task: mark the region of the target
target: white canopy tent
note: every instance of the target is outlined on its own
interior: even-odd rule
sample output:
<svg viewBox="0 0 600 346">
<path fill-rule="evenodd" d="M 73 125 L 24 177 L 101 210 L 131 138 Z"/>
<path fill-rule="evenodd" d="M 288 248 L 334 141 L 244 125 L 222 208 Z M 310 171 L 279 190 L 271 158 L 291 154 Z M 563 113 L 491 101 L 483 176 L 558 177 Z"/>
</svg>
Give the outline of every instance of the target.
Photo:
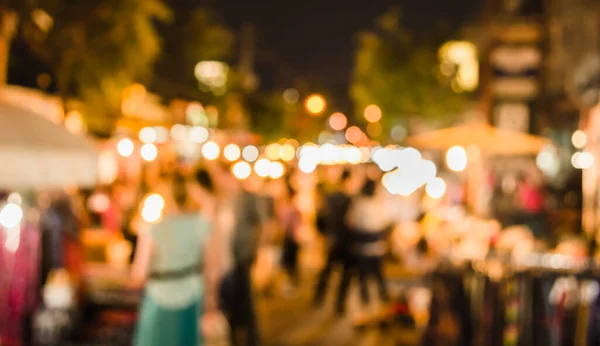
<svg viewBox="0 0 600 346">
<path fill-rule="evenodd" d="M 16 189 L 35 188 L 46 188 L 72 186 L 92 186 L 96 183 L 98 159 L 97 153 L 92 142 L 82 137 L 70 133 L 62 126 L 54 123 L 37 113 L 20 105 L 4 95 L 0 95 L 0 188 Z"/>
</svg>

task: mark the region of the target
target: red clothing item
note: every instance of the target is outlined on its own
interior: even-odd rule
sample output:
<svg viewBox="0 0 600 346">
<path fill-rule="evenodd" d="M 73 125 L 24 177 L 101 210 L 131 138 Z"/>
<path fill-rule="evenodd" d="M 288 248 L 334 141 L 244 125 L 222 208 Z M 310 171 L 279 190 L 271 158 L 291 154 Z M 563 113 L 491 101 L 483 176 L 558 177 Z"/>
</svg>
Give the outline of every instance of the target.
<svg viewBox="0 0 600 346">
<path fill-rule="evenodd" d="M 519 197 L 523 208 L 526 212 L 531 213 L 537 213 L 541 211 L 543 207 L 543 197 L 541 191 L 537 188 L 528 184 L 522 184 L 519 188 Z"/>
<path fill-rule="evenodd" d="M 19 237 L 19 247 L 13 252 L 6 247 L 6 230 L 0 227 L 0 345 L 5 346 L 22 346 L 22 325 L 23 319 L 34 311 L 38 300 L 38 287 L 40 262 L 40 233 L 37 228 L 30 226 L 22 226 Z"/>
</svg>

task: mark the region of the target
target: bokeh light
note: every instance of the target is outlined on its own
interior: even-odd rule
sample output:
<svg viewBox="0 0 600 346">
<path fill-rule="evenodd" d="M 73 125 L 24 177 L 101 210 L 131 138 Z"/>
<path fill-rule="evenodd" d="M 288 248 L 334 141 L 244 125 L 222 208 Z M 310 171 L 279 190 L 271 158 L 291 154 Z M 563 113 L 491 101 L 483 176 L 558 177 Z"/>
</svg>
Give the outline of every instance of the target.
<svg viewBox="0 0 600 346">
<path fill-rule="evenodd" d="M 315 170 L 317 166 L 317 161 L 305 158 L 304 158 L 299 160 L 298 164 L 298 168 L 304 173 L 311 173 Z"/>
<path fill-rule="evenodd" d="M 110 199 L 106 193 L 96 192 L 89 197 L 87 203 L 87 207 L 91 212 L 98 213 L 102 213 L 108 210 L 110 206 Z"/>
<path fill-rule="evenodd" d="M 364 111 L 364 116 L 367 121 L 372 123 L 377 122 L 381 119 L 382 115 L 382 112 L 380 108 L 376 105 L 372 104 L 372 105 L 367 106 Z"/>
<path fill-rule="evenodd" d="M 299 100 L 300 96 L 298 90 L 297 90 L 293 88 L 288 88 L 290 89 L 286 89 L 283 93 L 283 98 L 286 103 L 291 104 L 296 104 Z"/>
<path fill-rule="evenodd" d="M 329 119 L 328 122 L 329 126 L 332 130 L 339 131 L 343 130 L 347 125 L 348 121 L 347 122 L 347 118 L 343 113 L 339 112 L 335 112 L 337 113 L 332 114 Z"/>
<path fill-rule="evenodd" d="M 265 154 L 268 159 L 273 160 L 278 160 L 279 158 L 279 151 L 281 147 L 281 145 L 277 143 L 273 143 L 268 145 L 265 149 Z"/>
<path fill-rule="evenodd" d="M 154 193 L 149 195 L 148 195 L 144 201 L 144 203 L 143 207 L 146 208 L 161 210 L 165 208 L 165 202 L 163 198 L 160 194 Z"/>
<path fill-rule="evenodd" d="M 289 144 L 283 144 L 279 149 L 279 157 L 284 161 L 290 161 L 294 159 L 295 155 L 295 150 L 293 146 Z"/>
<path fill-rule="evenodd" d="M 270 163 L 269 172 L 269 177 L 273 179 L 277 179 L 282 177 L 285 172 L 285 167 L 282 163 L 278 161 L 275 161 Z"/>
<path fill-rule="evenodd" d="M 579 169 L 588 169 L 594 166 L 595 160 L 594 155 L 588 152 L 576 152 L 572 157 L 571 162 L 574 168 Z"/>
<path fill-rule="evenodd" d="M 220 148 L 218 144 L 212 141 L 205 143 L 202 148 L 202 154 L 206 159 L 210 160 L 214 160 L 218 158 L 220 154 Z"/>
<path fill-rule="evenodd" d="M 354 144 L 358 142 L 362 139 L 363 135 L 363 133 L 361 129 L 356 126 L 351 126 L 346 130 L 345 137 L 348 141 L 349 142 Z"/>
<path fill-rule="evenodd" d="M 156 142 L 159 143 L 165 143 L 168 141 L 169 137 L 169 132 L 166 128 L 162 126 L 157 126 L 159 127 L 155 127 L 156 133 Z"/>
<path fill-rule="evenodd" d="M 117 147 L 118 154 L 124 157 L 128 157 L 132 155 L 134 151 L 134 143 L 128 138 L 124 138 L 119 141 Z"/>
<path fill-rule="evenodd" d="M 138 135 L 139 139 L 142 143 L 149 144 L 151 144 L 157 142 L 158 136 L 157 130 L 155 128 L 151 127 L 145 127 L 140 130 L 140 131 Z"/>
<path fill-rule="evenodd" d="M 171 128 L 170 133 L 173 139 L 178 140 L 184 140 L 187 134 L 187 130 L 185 126 L 180 124 L 176 124 Z"/>
<path fill-rule="evenodd" d="M 258 176 L 262 177 L 266 177 L 270 175 L 270 171 L 271 163 L 272 162 L 267 159 L 260 159 L 254 163 L 254 170 Z"/>
<path fill-rule="evenodd" d="M 259 156 L 259 152 L 258 148 L 252 145 L 249 145 L 244 148 L 242 152 L 242 156 L 245 160 L 249 162 L 253 162 L 257 160 Z"/>
<path fill-rule="evenodd" d="M 17 227 L 20 223 L 23 217 L 23 212 L 22 208 L 18 205 L 14 203 L 9 203 L 4 206 L 0 212 L 0 225 L 6 228 L 10 228 Z"/>
<path fill-rule="evenodd" d="M 580 130 L 576 130 L 573 134 L 571 139 L 572 141 L 573 146 L 578 149 L 582 149 L 587 143 L 587 137 L 586 133 Z"/>
<path fill-rule="evenodd" d="M 429 182 L 426 186 L 426 192 L 428 196 L 434 199 L 438 199 L 442 197 L 444 195 L 446 191 L 446 185 L 443 179 L 442 179 L 438 177 Z"/>
<path fill-rule="evenodd" d="M 403 126 L 397 125 L 392 128 L 390 133 L 391 137 L 394 141 L 399 142 L 404 140 L 407 134 L 406 130 Z"/>
<path fill-rule="evenodd" d="M 68 112 L 64 120 L 64 126 L 72 133 L 77 134 L 81 134 L 85 129 L 85 127 L 82 114 L 79 111 L 73 110 Z"/>
<path fill-rule="evenodd" d="M 374 123 L 369 123 L 367 126 L 367 132 L 369 136 L 374 137 L 379 137 L 382 133 L 382 128 L 381 124 L 377 122 L 372 122 Z"/>
<path fill-rule="evenodd" d="M 464 148 L 460 146 L 454 146 L 447 151 L 446 157 L 446 161 L 447 165 L 452 171 L 459 172 L 464 171 L 467 165 L 467 154 Z"/>
<path fill-rule="evenodd" d="M 189 131 L 189 138 L 192 142 L 197 143 L 203 143 L 207 141 L 209 137 L 209 131 L 205 127 L 195 126 L 197 127 L 192 127 Z"/>
<path fill-rule="evenodd" d="M 224 158 L 231 162 L 235 161 L 239 159 L 241 154 L 240 149 L 236 144 L 229 144 L 224 148 L 223 152 Z"/>
<path fill-rule="evenodd" d="M 313 115 L 319 115 L 323 113 L 326 107 L 326 102 L 323 96 L 314 94 L 316 95 L 312 95 L 307 98 L 305 103 L 305 107 L 308 112 Z"/>
<path fill-rule="evenodd" d="M 235 177 L 241 180 L 247 179 L 251 174 L 252 172 L 251 166 L 246 162 L 242 161 L 235 163 L 232 168 L 232 172 Z"/>
<path fill-rule="evenodd" d="M 158 155 L 158 151 L 157 147 L 153 144 L 147 144 L 143 145 L 140 151 L 141 157 L 146 161 L 154 161 Z"/>
</svg>

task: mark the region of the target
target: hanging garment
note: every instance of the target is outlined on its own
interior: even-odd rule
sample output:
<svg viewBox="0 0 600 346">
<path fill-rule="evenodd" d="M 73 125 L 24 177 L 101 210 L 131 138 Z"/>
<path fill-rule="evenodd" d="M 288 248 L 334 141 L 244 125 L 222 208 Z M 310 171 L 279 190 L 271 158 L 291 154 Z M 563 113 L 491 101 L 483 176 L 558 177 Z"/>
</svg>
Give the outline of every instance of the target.
<svg viewBox="0 0 600 346">
<path fill-rule="evenodd" d="M 30 322 L 38 300 L 38 292 L 40 240 L 40 234 L 38 229 L 29 225 L 23 225 L 16 239 L 10 239 L 5 229 L 0 228 L 0 346 L 19 346 L 28 344 L 24 337 L 31 337 Z"/>
</svg>

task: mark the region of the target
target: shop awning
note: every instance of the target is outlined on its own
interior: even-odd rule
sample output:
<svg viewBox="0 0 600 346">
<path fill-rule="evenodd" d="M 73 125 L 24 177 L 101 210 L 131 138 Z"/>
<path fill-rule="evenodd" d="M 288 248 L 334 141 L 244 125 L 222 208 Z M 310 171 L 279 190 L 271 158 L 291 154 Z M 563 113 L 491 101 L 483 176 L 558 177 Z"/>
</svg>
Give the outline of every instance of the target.
<svg viewBox="0 0 600 346">
<path fill-rule="evenodd" d="M 406 145 L 425 150 L 446 150 L 454 146 L 461 146 L 466 148 L 472 145 L 479 147 L 483 154 L 490 155 L 535 155 L 550 143 L 546 138 L 541 137 L 519 132 L 499 129 L 487 124 L 477 123 L 452 127 L 433 131 L 413 136 L 407 139 Z"/>
<path fill-rule="evenodd" d="M 70 133 L 62 126 L 54 123 L 35 112 L 13 104 L 10 99 L 0 98 L 0 166 L 0 188 L 7 189 L 20 189 L 74 186 L 91 186 L 96 183 L 98 158 L 93 144 L 85 138 Z"/>
</svg>

